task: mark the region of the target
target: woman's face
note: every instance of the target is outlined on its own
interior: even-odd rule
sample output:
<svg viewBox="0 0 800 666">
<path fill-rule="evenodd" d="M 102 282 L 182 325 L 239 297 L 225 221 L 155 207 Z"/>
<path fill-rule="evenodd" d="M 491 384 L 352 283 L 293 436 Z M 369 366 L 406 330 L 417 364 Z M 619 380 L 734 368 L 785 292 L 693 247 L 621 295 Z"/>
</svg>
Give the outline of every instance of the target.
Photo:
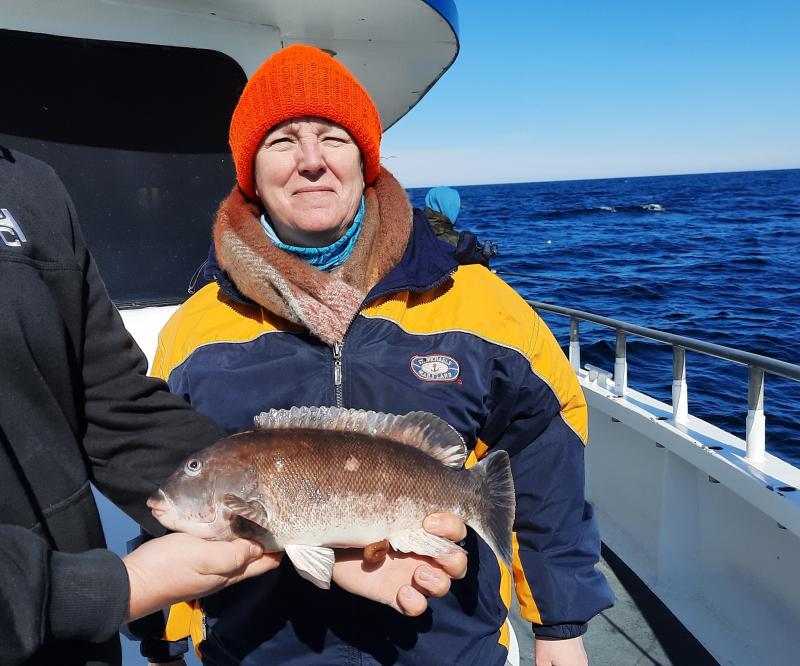
<svg viewBox="0 0 800 666">
<path fill-rule="evenodd" d="M 346 130 L 330 121 L 314 117 L 300 117 L 280 123 L 267 133 L 255 157 L 255 189 L 279 238 L 286 244 L 308 247 L 322 247 L 332 243 L 344 234 L 357 213 L 364 187 L 360 150 Z"/>
</svg>

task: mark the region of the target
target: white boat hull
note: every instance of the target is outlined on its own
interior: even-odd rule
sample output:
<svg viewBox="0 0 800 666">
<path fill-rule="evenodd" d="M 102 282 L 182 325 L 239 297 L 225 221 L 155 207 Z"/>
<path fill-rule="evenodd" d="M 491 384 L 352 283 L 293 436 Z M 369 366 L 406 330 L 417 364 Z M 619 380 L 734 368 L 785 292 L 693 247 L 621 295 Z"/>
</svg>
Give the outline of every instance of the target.
<svg viewBox="0 0 800 666">
<path fill-rule="evenodd" d="M 587 495 L 596 510 L 603 541 L 644 581 L 720 663 L 740 666 L 799 663 L 800 633 L 800 492 L 777 490 L 800 486 L 800 471 L 770 455 L 756 467 L 745 462 L 745 441 L 690 416 L 688 431 L 658 417 L 672 415 L 672 407 L 630 389 L 623 399 L 589 381 L 587 372 L 580 372 L 589 407 L 590 442 L 587 449 Z"/>
</svg>

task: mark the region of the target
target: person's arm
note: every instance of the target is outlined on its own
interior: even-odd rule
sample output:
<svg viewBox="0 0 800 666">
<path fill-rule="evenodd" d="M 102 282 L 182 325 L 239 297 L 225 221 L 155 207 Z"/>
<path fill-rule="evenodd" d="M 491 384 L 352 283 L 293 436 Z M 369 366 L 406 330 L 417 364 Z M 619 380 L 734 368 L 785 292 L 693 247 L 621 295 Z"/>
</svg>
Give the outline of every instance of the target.
<svg viewBox="0 0 800 666">
<path fill-rule="evenodd" d="M 130 592 L 126 621 L 134 620 L 177 602 L 202 597 L 251 577 L 259 575 L 276 568 L 280 563 L 283 553 L 264 553 L 260 545 L 244 539 L 237 539 L 233 541 L 208 541 L 186 534 L 174 533 L 146 542 L 122 559 L 128 576 Z"/>
<path fill-rule="evenodd" d="M 534 648 L 535 666 L 588 666 L 588 659 L 581 636 L 569 639 L 546 640 L 541 638 L 536 639 Z"/>
<path fill-rule="evenodd" d="M 21 527 L 0 524 L 0 664 L 22 664 L 48 643 L 63 641 L 103 642 L 116 634 L 124 621 L 143 616 L 177 601 L 201 597 L 250 577 L 262 574 L 278 566 L 283 554 L 264 554 L 261 546 L 243 539 L 227 542 L 210 542 L 185 534 L 171 534 L 148 542 L 122 559 L 108 550 L 99 549 L 78 553 L 53 551 L 41 537 Z"/>
<path fill-rule="evenodd" d="M 363 561 L 363 549 L 337 549 L 332 581 L 348 592 L 385 604 L 410 617 L 421 615 L 427 608 L 427 597 L 442 597 L 450 591 L 451 580 L 463 578 L 467 569 L 467 557 L 465 553 L 457 553 L 437 558 L 430 558 L 413 554 L 390 553 L 380 565 L 369 565 Z M 183 664 L 182 655 L 189 649 L 186 640 L 164 640 L 149 638 L 142 645 L 142 654 L 151 659 L 170 666 Z M 466 526 L 456 515 L 444 513 L 427 517 L 423 526 L 431 533 L 457 542 L 466 537 Z M 169 537 L 187 535 L 169 535 L 155 541 L 160 541 Z"/>
<path fill-rule="evenodd" d="M 532 336 L 527 349 L 525 363 L 517 368 L 514 387 L 498 398 L 492 419 L 483 430 L 490 450 L 503 449 L 509 451 L 517 501 L 514 529 L 513 573 L 522 616 L 531 622 L 538 646 L 547 641 L 540 651 L 542 656 L 555 655 L 555 660 L 540 661 L 537 653 L 537 664 L 580 665 L 583 649 L 579 638 L 586 630 L 589 619 L 613 604 L 613 596 L 602 574 L 595 567 L 600 555 L 600 540 L 592 509 L 584 497 L 584 447 L 588 437 L 586 403 L 574 372 L 551 333 L 539 317 L 534 315 Z"/>
<path fill-rule="evenodd" d="M 427 597 L 443 597 L 449 592 L 451 580 L 463 578 L 467 569 L 467 555 L 461 552 L 438 558 L 429 558 L 412 554 L 390 553 L 381 564 L 372 566 L 363 562 L 363 549 L 339 549 L 336 554 L 336 562 L 333 573 L 333 581 L 345 590 L 390 606 L 399 612 L 410 617 L 421 615 L 427 608 Z M 462 521 L 452 514 L 434 514 L 426 519 L 425 526 L 431 533 L 456 541 L 462 540 L 466 535 L 466 527 Z M 162 661 L 156 662 L 164 666 L 184 666 L 183 657 L 177 656 L 170 661 L 165 661 L 163 655 L 175 656 L 166 645 L 161 646 Z M 186 646 L 175 644 L 175 650 L 184 653 Z M 147 648 L 154 648 L 151 641 Z"/>
<path fill-rule="evenodd" d="M 152 534 L 163 534 L 165 529 L 153 518 L 144 501 L 187 455 L 212 443 L 224 435 L 210 420 L 196 412 L 180 398 L 171 394 L 163 381 L 146 376 L 148 362 L 126 329 L 119 314 L 109 298 L 92 256 L 86 246 L 70 199 L 60 184 L 72 226 L 75 257 L 83 269 L 86 309 L 82 366 L 83 388 L 81 397 L 84 405 L 82 443 L 91 464 L 93 481 L 100 491 Z"/>
<path fill-rule="evenodd" d="M 42 538 L 22 527 L 0 524 L 0 664 L 22 664 L 48 643 L 69 640 L 106 641 L 115 635 L 128 610 L 128 577 L 125 567 L 119 557 L 107 550 L 94 550 L 78 554 L 53 551 Z"/>
</svg>

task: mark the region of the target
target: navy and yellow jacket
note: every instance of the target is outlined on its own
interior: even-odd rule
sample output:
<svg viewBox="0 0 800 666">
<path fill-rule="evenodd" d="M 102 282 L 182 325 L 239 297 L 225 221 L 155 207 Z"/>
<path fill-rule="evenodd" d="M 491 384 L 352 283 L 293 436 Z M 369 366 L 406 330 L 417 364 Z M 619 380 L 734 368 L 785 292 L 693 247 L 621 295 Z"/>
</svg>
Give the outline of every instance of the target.
<svg viewBox="0 0 800 666">
<path fill-rule="evenodd" d="M 517 497 L 513 571 L 509 572 L 472 531 L 468 539 L 469 572 L 444 599 L 429 599 L 430 611 L 418 618 L 405 618 L 393 610 L 335 588 L 326 592 L 301 579 L 286 562 L 275 572 L 240 584 L 203 601 L 205 639 L 200 647 L 208 663 L 381 664 L 504 664 L 508 639 L 507 613 L 514 585 L 525 617 L 540 637 L 567 638 L 583 634 L 587 620 L 612 604 L 612 595 L 602 575 L 595 568 L 601 546 L 590 506 L 584 500 L 584 447 L 587 437 L 587 407 L 573 370 L 544 322 L 511 288 L 481 265 L 458 266 L 448 245 L 436 239 L 424 217 L 417 210 L 410 242 L 399 265 L 372 290 L 344 338 L 341 357 L 341 385 L 336 389 L 333 348 L 256 305 L 244 303 L 223 279 L 202 289 L 181 307 L 162 332 L 153 371 L 168 380 L 170 388 L 228 432 L 251 429 L 253 416 L 267 409 L 306 405 L 334 405 L 395 413 L 425 410 L 440 416 L 460 432 L 471 451 L 468 466 L 496 448 L 509 452 Z"/>
</svg>

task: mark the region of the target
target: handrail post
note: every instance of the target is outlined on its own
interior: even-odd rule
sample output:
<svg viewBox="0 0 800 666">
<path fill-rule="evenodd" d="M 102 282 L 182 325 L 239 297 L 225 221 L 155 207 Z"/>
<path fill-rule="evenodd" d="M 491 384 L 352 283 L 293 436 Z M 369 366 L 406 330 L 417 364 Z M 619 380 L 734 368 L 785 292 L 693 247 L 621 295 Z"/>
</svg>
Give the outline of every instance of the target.
<svg viewBox="0 0 800 666">
<path fill-rule="evenodd" d="M 685 360 L 686 352 L 685 348 L 678 346 L 673 346 L 673 372 L 672 395 L 673 420 L 676 425 L 688 426 L 688 386 L 686 380 L 686 373 Z"/>
<path fill-rule="evenodd" d="M 569 361 L 576 373 L 580 370 L 580 351 L 579 328 L 579 320 L 574 317 L 570 317 L 570 332 L 569 355 Z"/>
<path fill-rule="evenodd" d="M 619 396 L 625 396 L 627 389 L 627 375 L 626 332 L 621 329 L 616 329 L 616 354 L 614 370 L 614 393 Z"/>
<path fill-rule="evenodd" d="M 764 370 L 760 367 L 749 365 L 748 370 L 748 412 L 746 420 L 746 459 L 752 463 L 765 461 L 765 431 L 764 398 Z"/>
</svg>

